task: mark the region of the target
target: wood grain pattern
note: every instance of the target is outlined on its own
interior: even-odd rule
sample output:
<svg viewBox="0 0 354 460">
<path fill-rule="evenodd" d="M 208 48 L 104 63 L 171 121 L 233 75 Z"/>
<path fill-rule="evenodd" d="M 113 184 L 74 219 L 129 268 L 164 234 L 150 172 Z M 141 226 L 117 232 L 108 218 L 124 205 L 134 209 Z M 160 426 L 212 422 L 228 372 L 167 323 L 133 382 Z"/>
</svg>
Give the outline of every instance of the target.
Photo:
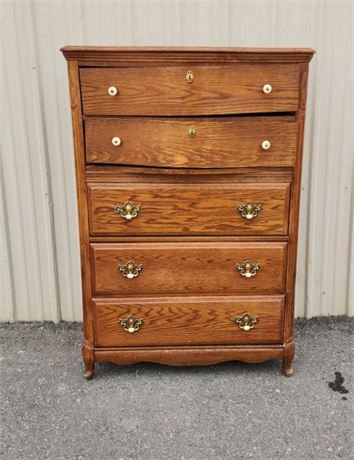
<svg viewBox="0 0 354 460">
<path fill-rule="evenodd" d="M 77 195 L 79 219 L 80 252 L 82 287 L 83 316 L 84 322 L 84 339 L 82 349 L 82 354 L 85 367 L 85 377 L 89 379 L 93 377 L 95 373 L 95 369 L 93 347 L 94 336 L 92 310 L 90 307 L 91 293 L 91 274 L 90 257 L 88 241 L 89 237 L 88 210 L 88 205 L 86 196 L 85 165 L 84 140 L 82 117 L 78 63 L 75 60 L 68 62 L 68 71 L 70 86 L 70 94 L 73 134 L 73 138 L 75 151 L 75 160 Z"/>
<path fill-rule="evenodd" d="M 294 340 L 289 340 L 291 341 L 286 342 L 284 346 L 283 362 L 282 369 L 283 375 L 290 377 L 293 373 L 294 371 L 292 365 L 293 360 L 295 353 L 295 344 Z"/>
<path fill-rule="evenodd" d="M 235 183 L 219 184 L 206 184 L 202 182 L 198 184 L 153 184 L 137 183 L 129 185 L 99 184 L 88 184 L 88 198 L 90 214 L 90 232 L 92 236 L 109 235 L 183 235 L 286 235 L 288 228 L 288 213 L 290 189 L 290 184 L 239 184 Z M 136 218 L 127 220 L 116 212 L 117 205 L 121 205 L 131 200 L 143 208 Z M 236 208 L 248 202 L 262 205 L 262 209 L 257 216 L 250 220 L 243 218 Z"/>
<path fill-rule="evenodd" d="M 78 192 L 84 313 L 84 341 L 82 351 L 87 379 L 94 377 L 96 360 L 125 364 L 147 361 L 173 365 L 203 365 L 232 360 L 259 362 L 269 359 L 283 359 L 283 375 L 291 375 L 295 346 L 293 338 L 293 316 L 302 152 L 308 66 L 314 50 L 304 48 L 284 49 L 129 47 L 66 47 L 62 50 L 69 63 L 69 70 Z M 129 200 L 142 204 L 143 210 L 135 220 L 127 222 L 114 213 L 114 207 Z M 243 220 L 235 210 L 240 201 L 260 201 L 263 206 L 261 214 L 251 221 Z M 261 320 L 252 331 L 244 332 L 231 322 L 233 317 L 246 312 L 258 316 Z M 131 314 L 143 317 L 145 322 L 138 333 L 128 334 L 116 321 Z M 260 264 L 261 270 L 253 278 L 244 278 L 235 269 L 235 264 L 248 259 Z M 143 265 L 144 269 L 136 279 L 127 279 L 116 269 L 130 260 Z M 108 95 L 108 86 L 118 86 L 119 94 L 113 97 Z M 273 91 L 266 96 L 261 89 L 266 82 L 272 85 Z M 188 84 L 185 78 L 188 69 L 194 72 L 193 84 Z M 271 149 L 264 151 L 260 146 L 263 140 L 271 141 Z M 122 140 L 120 147 L 113 147 L 111 140 L 118 135 Z M 187 134 L 191 126 L 197 129 L 194 138 Z"/>
<path fill-rule="evenodd" d="M 149 242 L 156 242 L 161 243 L 166 242 L 170 242 L 174 243 L 179 242 L 220 242 L 220 235 L 214 236 L 192 235 L 176 235 L 172 236 L 158 235 L 159 236 L 151 235 L 147 238 Z M 288 242 L 288 236 L 283 236 L 279 235 L 275 236 L 260 235 L 240 236 L 234 236 L 222 235 L 222 242 L 273 242 Z M 125 236 L 91 236 L 88 240 L 92 243 L 130 243 L 134 244 L 138 242 L 147 242 L 146 236 L 134 236 L 129 235 Z"/>
<path fill-rule="evenodd" d="M 85 122 L 86 140 L 86 155 L 88 163 L 97 163 L 120 164 L 189 168 L 208 168 L 264 166 L 293 166 L 295 159 L 297 124 L 289 122 L 259 122 L 255 119 L 231 117 L 216 119 L 190 118 L 186 119 L 136 118 L 86 118 Z M 262 150 L 261 143 L 265 140 L 270 141 L 271 146 L 269 150 Z M 121 146 L 113 146 L 112 139 L 117 136 L 122 140 Z M 188 133 L 191 126 L 196 129 L 196 136 L 191 138 Z"/>
<path fill-rule="evenodd" d="M 92 379 L 95 375 L 95 363 L 93 345 L 93 340 L 88 340 L 84 339 L 82 346 L 82 356 L 84 363 L 85 366 L 84 375 L 86 379 Z"/>
<path fill-rule="evenodd" d="M 282 339 L 283 309 L 284 297 L 221 297 L 217 298 L 203 297 L 183 298 L 125 299 L 117 299 L 106 301 L 94 301 L 96 337 L 96 346 L 101 347 L 149 346 L 206 345 L 280 343 Z M 124 331 L 118 321 L 132 315 L 145 321 L 138 331 L 131 333 Z M 239 317 L 246 313 L 251 315 L 259 321 L 252 330 L 246 331 L 239 328 L 234 321 L 235 317 Z"/>
<path fill-rule="evenodd" d="M 142 183 L 166 183 L 170 184 L 177 183 L 222 183 L 234 180 L 240 183 L 284 183 L 291 182 L 293 178 L 293 168 L 289 167 L 270 168 L 268 167 L 257 167 L 198 169 L 181 169 L 171 168 L 118 165 L 92 164 L 86 164 L 86 178 L 87 182 L 98 183 Z"/>
<path fill-rule="evenodd" d="M 308 64 L 301 64 L 301 78 L 299 88 L 299 97 L 300 105 L 297 114 L 298 124 L 296 162 L 294 170 L 294 176 L 292 189 L 291 206 L 289 218 L 289 242 L 288 253 L 287 280 L 287 308 L 284 320 L 284 340 L 286 344 L 293 342 L 293 328 L 294 314 L 295 292 L 295 283 L 297 255 L 298 233 L 301 183 L 301 176 L 303 149 L 304 132 L 305 122 L 305 115 L 307 95 Z M 288 368 L 290 369 L 295 350 L 295 345 L 293 345 L 294 349 L 291 355 L 291 360 L 284 358 L 284 362 L 288 360 Z"/>
<path fill-rule="evenodd" d="M 95 349 L 94 354 L 96 361 L 108 361 L 118 364 L 132 364 L 142 362 L 152 362 L 175 366 L 197 366 L 207 365 L 236 360 L 251 363 L 258 363 L 273 359 L 282 359 L 283 353 L 283 346 L 274 346 L 270 345 L 264 346 L 257 346 L 247 345 L 247 347 L 241 346 L 183 347 L 139 347 L 125 348 L 103 349 Z"/>
<path fill-rule="evenodd" d="M 147 65 L 151 65 L 155 63 L 162 63 L 165 65 L 178 62 L 195 62 L 213 63 L 218 62 L 222 63 L 229 62 L 281 63 L 296 62 L 309 62 L 316 51 L 310 48 L 279 48 L 212 47 L 164 46 L 66 46 L 60 49 L 67 60 L 76 60 L 80 61 L 80 65 L 94 66 L 107 65 L 126 65 L 130 63 Z"/>
<path fill-rule="evenodd" d="M 210 65 L 189 64 L 177 66 L 149 66 L 138 70 L 134 67 L 114 68 L 81 68 L 80 76 L 83 104 L 83 110 L 86 115 L 196 115 L 276 112 L 288 112 L 297 110 L 298 99 L 299 69 L 297 64 L 262 64 Z M 108 94 L 108 88 L 112 86 L 119 88 L 119 93 L 113 97 Z M 262 89 L 265 84 L 271 84 L 274 90 L 269 94 L 264 94 Z M 193 70 L 194 79 L 190 85 L 186 80 L 186 72 Z"/>
<path fill-rule="evenodd" d="M 286 253 L 287 243 L 225 243 L 221 241 L 217 243 L 153 243 L 91 244 L 91 258 L 93 266 L 93 295 L 112 295 L 177 294 L 218 293 L 269 294 L 284 293 L 285 283 Z M 260 264 L 261 269 L 253 278 L 246 278 L 240 275 L 234 268 L 236 263 L 242 263 L 248 259 Z M 125 278 L 117 269 L 117 265 L 125 265 L 130 260 L 138 264 L 142 264 L 144 268 L 138 277 L 131 279 Z"/>
</svg>

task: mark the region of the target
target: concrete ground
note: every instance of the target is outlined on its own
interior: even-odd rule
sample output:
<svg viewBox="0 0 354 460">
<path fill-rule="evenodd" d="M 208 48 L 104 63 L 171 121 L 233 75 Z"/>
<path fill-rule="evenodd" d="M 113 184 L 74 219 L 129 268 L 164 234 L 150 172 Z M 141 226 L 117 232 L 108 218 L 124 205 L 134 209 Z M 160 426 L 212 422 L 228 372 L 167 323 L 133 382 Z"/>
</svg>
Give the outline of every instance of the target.
<svg viewBox="0 0 354 460">
<path fill-rule="evenodd" d="M 0 329 L 0 459 L 90 459 L 94 460 L 123 459 L 161 460 L 224 459 L 353 459 L 353 381 L 352 358 L 354 320 L 343 317 L 330 317 L 321 319 L 299 320 L 296 324 L 297 348 L 294 377 L 282 377 L 278 361 L 254 365 L 233 362 L 208 367 L 178 368 L 149 364 L 120 367 L 110 364 L 97 365 L 97 377 L 92 381 L 83 380 L 80 352 L 81 340 L 81 325 L 64 323 L 58 325 L 39 323 L 3 325 Z"/>
</svg>

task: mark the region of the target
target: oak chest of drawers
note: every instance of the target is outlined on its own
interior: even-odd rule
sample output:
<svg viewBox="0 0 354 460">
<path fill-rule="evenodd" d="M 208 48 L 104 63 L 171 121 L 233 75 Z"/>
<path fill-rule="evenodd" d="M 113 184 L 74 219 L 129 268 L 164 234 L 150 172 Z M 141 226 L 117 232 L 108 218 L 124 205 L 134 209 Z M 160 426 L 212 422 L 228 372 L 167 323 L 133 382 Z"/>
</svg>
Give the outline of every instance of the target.
<svg viewBox="0 0 354 460">
<path fill-rule="evenodd" d="M 232 360 L 251 362 L 279 359 L 283 361 L 283 374 L 291 375 L 294 352 L 293 315 L 301 167 L 308 66 L 314 50 L 307 49 L 64 47 L 62 51 L 68 61 L 76 166 L 80 230 L 84 319 L 83 357 L 86 378 L 93 377 L 97 360 L 124 364 L 148 361 L 174 365 L 200 365 Z"/>
</svg>

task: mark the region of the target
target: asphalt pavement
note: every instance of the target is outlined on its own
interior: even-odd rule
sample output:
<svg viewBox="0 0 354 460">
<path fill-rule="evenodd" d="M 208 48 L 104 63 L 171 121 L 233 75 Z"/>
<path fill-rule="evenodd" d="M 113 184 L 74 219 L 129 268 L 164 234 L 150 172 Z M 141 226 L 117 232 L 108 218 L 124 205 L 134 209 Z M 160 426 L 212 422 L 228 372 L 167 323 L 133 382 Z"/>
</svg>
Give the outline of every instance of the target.
<svg viewBox="0 0 354 460">
<path fill-rule="evenodd" d="M 294 364 L 295 373 L 290 379 L 281 375 L 281 362 L 273 361 L 256 365 L 233 362 L 205 367 L 171 367 L 154 364 L 140 364 L 129 366 L 118 366 L 107 363 L 97 364 L 97 378 L 88 382 L 82 377 L 81 344 L 81 324 L 69 323 L 26 323 L 6 324 L 0 325 L 0 458 L 5 460 L 56 459 L 122 460 L 137 459 L 145 460 L 274 459 L 354 459 L 353 374 L 352 362 L 354 318 L 328 317 L 296 321 L 296 337 L 297 349 Z"/>
</svg>

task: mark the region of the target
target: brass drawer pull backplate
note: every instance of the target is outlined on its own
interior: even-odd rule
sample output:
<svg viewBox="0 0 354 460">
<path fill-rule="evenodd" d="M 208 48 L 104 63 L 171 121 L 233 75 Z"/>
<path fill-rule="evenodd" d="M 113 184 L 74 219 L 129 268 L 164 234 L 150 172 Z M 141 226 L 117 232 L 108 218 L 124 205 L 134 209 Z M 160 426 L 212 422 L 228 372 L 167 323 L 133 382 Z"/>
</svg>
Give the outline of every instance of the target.
<svg viewBox="0 0 354 460">
<path fill-rule="evenodd" d="M 141 264 L 137 264 L 132 261 L 130 261 L 125 265 L 118 265 L 117 270 L 121 272 L 123 276 L 129 279 L 132 279 L 138 276 L 143 270 L 143 265 Z"/>
<path fill-rule="evenodd" d="M 255 326 L 259 321 L 259 320 L 256 316 L 255 318 L 248 314 L 244 314 L 240 317 L 235 317 L 234 320 L 235 324 L 237 324 L 240 328 L 241 329 L 245 331 L 248 331 L 254 328 Z"/>
<path fill-rule="evenodd" d="M 134 316 L 129 316 L 128 318 L 119 320 L 119 323 L 126 332 L 131 333 L 137 332 L 140 328 L 143 325 L 144 321 L 143 319 L 139 319 Z"/>
<path fill-rule="evenodd" d="M 242 217 L 248 220 L 252 220 L 254 218 L 261 212 L 262 208 L 261 204 L 256 204 L 254 203 L 248 202 L 242 205 L 241 205 L 236 208 L 239 213 L 240 213 Z"/>
<path fill-rule="evenodd" d="M 249 260 L 247 260 L 242 263 L 238 263 L 235 265 L 235 269 L 239 272 L 241 276 L 243 276 L 247 278 L 252 278 L 250 277 L 256 276 L 257 272 L 259 271 L 261 267 L 258 263 L 254 263 Z"/>
<path fill-rule="evenodd" d="M 142 209 L 141 205 L 135 203 L 130 201 L 126 201 L 123 205 L 117 205 L 115 209 L 116 212 L 122 217 L 127 220 L 130 220 L 137 217 L 140 211 L 141 213 Z"/>
</svg>

